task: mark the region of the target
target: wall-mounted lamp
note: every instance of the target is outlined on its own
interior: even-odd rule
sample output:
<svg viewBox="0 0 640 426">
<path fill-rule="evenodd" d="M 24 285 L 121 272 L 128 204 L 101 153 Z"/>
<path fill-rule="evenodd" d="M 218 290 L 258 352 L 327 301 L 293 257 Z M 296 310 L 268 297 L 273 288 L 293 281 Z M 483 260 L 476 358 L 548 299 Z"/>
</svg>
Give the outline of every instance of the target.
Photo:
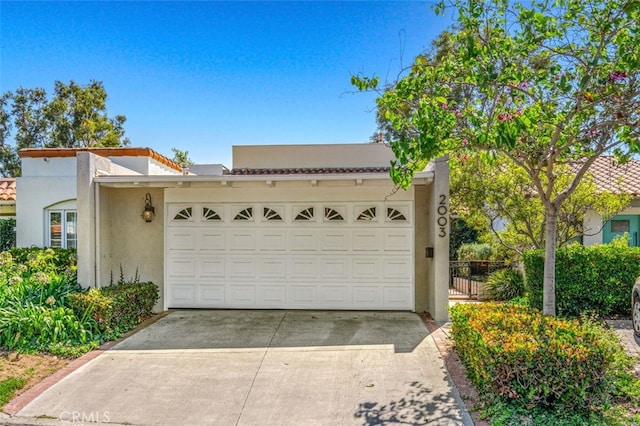
<svg viewBox="0 0 640 426">
<path fill-rule="evenodd" d="M 145 198 L 145 206 L 144 210 L 141 215 L 141 216 L 145 222 L 151 222 L 155 217 L 155 210 L 153 206 L 152 205 L 151 197 L 149 193 L 146 193 Z"/>
</svg>

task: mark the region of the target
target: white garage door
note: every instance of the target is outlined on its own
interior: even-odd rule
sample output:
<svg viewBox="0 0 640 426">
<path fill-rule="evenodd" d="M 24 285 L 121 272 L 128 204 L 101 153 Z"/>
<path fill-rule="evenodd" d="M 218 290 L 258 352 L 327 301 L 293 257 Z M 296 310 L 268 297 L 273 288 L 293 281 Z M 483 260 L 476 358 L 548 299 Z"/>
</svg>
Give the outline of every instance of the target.
<svg viewBox="0 0 640 426">
<path fill-rule="evenodd" d="M 169 204 L 166 240 L 166 291 L 168 308 L 257 308 L 314 309 L 377 309 L 410 310 L 414 307 L 413 264 L 413 238 L 411 203 L 375 203 L 310 203 L 302 205 L 284 204 Z"/>
</svg>

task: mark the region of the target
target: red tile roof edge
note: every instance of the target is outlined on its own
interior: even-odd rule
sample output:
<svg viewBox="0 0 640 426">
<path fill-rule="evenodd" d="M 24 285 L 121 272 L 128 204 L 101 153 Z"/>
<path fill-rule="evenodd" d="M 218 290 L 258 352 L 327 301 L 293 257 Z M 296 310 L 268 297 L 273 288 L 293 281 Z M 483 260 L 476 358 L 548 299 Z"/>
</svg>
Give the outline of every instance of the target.
<svg viewBox="0 0 640 426">
<path fill-rule="evenodd" d="M 136 156 L 149 157 L 170 168 L 180 172 L 182 171 L 182 167 L 172 160 L 160 154 L 149 148 L 131 147 L 83 147 L 81 148 L 26 148 L 19 151 L 20 158 L 33 158 L 56 157 L 75 157 L 78 152 L 89 152 L 104 157 L 131 156 Z"/>
<path fill-rule="evenodd" d="M 229 174 L 234 175 L 282 175 L 305 174 L 346 174 L 351 173 L 355 174 L 360 173 L 389 173 L 391 167 L 342 167 L 338 168 L 282 168 L 278 169 L 274 168 L 235 168 L 230 171 Z"/>
<path fill-rule="evenodd" d="M 16 178 L 0 178 L 0 201 L 16 201 Z"/>
</svg>

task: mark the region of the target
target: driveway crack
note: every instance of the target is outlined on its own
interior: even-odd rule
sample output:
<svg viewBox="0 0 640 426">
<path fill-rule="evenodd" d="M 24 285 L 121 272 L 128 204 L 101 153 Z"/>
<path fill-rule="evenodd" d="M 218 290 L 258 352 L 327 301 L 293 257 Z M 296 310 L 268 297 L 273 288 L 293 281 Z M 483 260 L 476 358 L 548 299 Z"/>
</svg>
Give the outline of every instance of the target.
<svg viewBox="0 0 640 426">
<path fill-rule="evenodd" d="M 243 414 L 246 404 L 253 389 L 257 376 L 261 369 L 264 361 L 269 350 L 275 337 L 279 330 L 287 315 L 287 312 L 284 312 L 284 314 L 281 318 L 270 339 L 268 344 L 263 353 L 262 357 L 254 375 L 251 384 L 244 400 L 239 414 L 236 422 L 235 423 L 236 426 L 238 425 Z"/>
</svg>

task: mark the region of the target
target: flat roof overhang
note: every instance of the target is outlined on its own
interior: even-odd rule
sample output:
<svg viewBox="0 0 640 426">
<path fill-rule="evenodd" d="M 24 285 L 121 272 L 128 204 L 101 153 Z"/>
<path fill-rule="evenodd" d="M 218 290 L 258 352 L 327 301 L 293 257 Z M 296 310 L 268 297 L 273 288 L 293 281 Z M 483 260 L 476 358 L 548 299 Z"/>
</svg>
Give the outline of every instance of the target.
<svg viewBox="0 0 640 426">
<path fill-rule="evenodd" d="M 188 187 L 192 183 L 216 183 L 222 186 L 229 186 L 236 182 L 265 182 L 269 187 L 278 182 L 306 181 L 313 185 L 320 181 L 354 181 L 355 186 L 364 181 L 390 181 L 389 173 L 330 173 L 328 174 L 314 174 L 264 175 L 228 175 L 212 176 L 190 175 L 147 175 L 115 176 L 103 175 L 95 177 L 94 181 L 102 186 L 115 188 L 164 187 Z M 416 185 L 424 185 L 432 183 L 435 175 L 433 171 L 423 171 L 414 175 L 412 183 Z"/>
</svg>

